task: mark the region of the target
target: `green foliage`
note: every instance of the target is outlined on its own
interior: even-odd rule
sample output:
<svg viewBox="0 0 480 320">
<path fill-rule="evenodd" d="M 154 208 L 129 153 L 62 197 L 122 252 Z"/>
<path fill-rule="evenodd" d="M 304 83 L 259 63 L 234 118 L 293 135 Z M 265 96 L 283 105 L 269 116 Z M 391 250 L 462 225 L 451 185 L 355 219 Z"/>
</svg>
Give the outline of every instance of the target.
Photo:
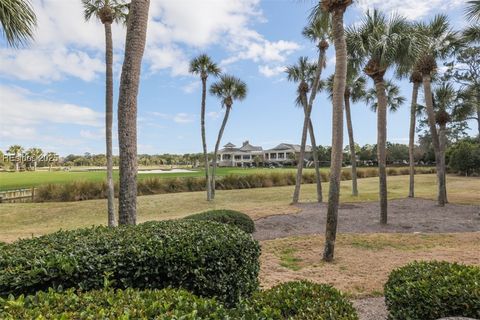
<svg viewBox="0 0 480 320">
<path fill-rule="evenodd" d="M 149 222 L 136 226 L 128 226 L 116 228 L 95 227 L 70 231 L 61 231 L 37 238 L 20 240 L 4 247 L 0 247 L 0 296 L 27 294 L 50 288 L 79 288 L 85 290 L 101 288 L 106 274 L 114 288 L 154 288 L 177 287 L 184 288 L 200 296 L 213 297 L 228 303 L 235 303 L 240 297 L 249 295 L 258 288 L 259 257 L 260 251 L 258 243 L 249 235 L 235 227 L 208 221 L 178 220 L 174 221 Z"/>
<path fill-rule="evenodd" d="M 467 175 L 475 174 L 480 174 L 480 143 L 471 139 L 465 139 L 451 146 L 447 151 L 447 156 L 449 160 L 449 167 L 454 171 L 460 174 Z"/>
<path fill-rule="evenodd" d="M 254 221 L 247 215 L 241 212 L 235 211 L 233 210 L 222 209 L 218 210 L 212 210 L 192 215 L 185 217 L 185 219 L 201 220 L 214 221 L 235 226 L 248 233 L 253 233 L 255 230 Z"/>
<path fill-rule="evenodd" d="M 385 299 L 389 312 L 389 319 L 400 320 L 404 319 L 415 320 L 432 320 L 447 317 L 459 316 L 475 318 L 480 318 L 480 268 L 475 266 L 467 266 L 454 263 L 431 261 L 433 262 L 414 262 L 393 271 L 384 287 Z"/>
<path fill-rule="evenodd" d="M 106 289 L 83 292 L 75 292 L 72 288 L 62 293 L 51 290 L 47 292 L 39 292 L 33 296 L 21 296 L 17 298 L 10 297 L 5 299 L 0 299 L 0 318 L 5 320 L 36 319 L 173 319 L 195 320 L 200 319 L 227 319 L 229 311 L 214 299 L 200 298 L 184 290 L 171 289 L 153 290 L 138 290 L 129 288 L 124 290 L 115 290 L 107 287 Z"/>
<path fill-rule="evenodd" d="M 331 286 L 323 284 L 317 284 L 306 281 L 295 281 L 281 284 L 265 291 L 260 292 L 254 295 L 250 302 L 252 308 L 259 312 L 266 312 L 275 315 L 268 319 L 287 319 L 318 320 L 354 320 L 358 319 L 357 313 L 349 300 L 343 296 L 343 294 Z"/>
</svg>

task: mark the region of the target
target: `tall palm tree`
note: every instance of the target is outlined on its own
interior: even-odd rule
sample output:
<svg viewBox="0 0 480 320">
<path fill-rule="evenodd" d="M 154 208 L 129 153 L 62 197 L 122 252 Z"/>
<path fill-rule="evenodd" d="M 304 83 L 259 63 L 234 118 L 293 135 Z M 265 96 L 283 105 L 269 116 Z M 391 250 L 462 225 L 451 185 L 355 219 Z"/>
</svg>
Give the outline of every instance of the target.
<svg viewBox="0 0 480 320">
<path fill-rule="evenodd" d="M 32 164 L 33 162 L 33 170 L 36 171 L 38 160 L 43 153 L 43 151 L 39 148 L 31 148 L 27 150 L 27 154 L 31 159 Z"/>
<path fill-rule="evenodd" d="M 309 63 L 307 57 L 300 57 L 296 65 L 293 65 L 286 68 L 287 78 L 290 81 L 298 83 L 296 104 L 302 107 L 304 111 L 304 117 L 307 117 L 308 99 L 308 93 L 314 84 L 317 67 L 315 63 Z M 315 165 L 315 170 L 317 186 L 317 197 L 318 203 L 322 201 L 321 179 L 318 162 L 318 153 L 316 147 L 316 142 L 311 119 L 305 119 L 304 122 L 307 122 L 308 129 L 312 145 L 312 149 Z M 297 162 L 298 167 L 297 172 L 297 180 L 292 203 L 298 203 L 302 173 L 304 158 L 301 153 Z M 306 133 L 304 141 L 302 135 L 301 150 L 305 150 L 306 140 Z M 298 171 L 299 173 L 300 178 L 298 178 Z"/>
<path fill-rule="evenodd" d="M 387 109 L 388 102 L 386 92 L 386 85 L 384 76 L 388 69 L 409 60 L 412 53 L 410 27 L 405 18 L 395 15 L 389 18 L 378 11 L 374 10 L 367 13 L 360 26 L 347 29 L 347 41 L 351 56 L 363 66 L 365 74 L 373 80 L 378 103 L 377 118 L 377 153 L 379 173 L 380 220 L 381 224 L 386 224 L 388 215 L 386 164 Z"/>
<path fill-rule="evenodd" d="M 192 73 L 200 76 L 202 83 L 202 90 L 201 113 L 201 132 L 203 151 L 204 158 L 205 164 L 205 172 L 207 195 L 207 200 L 210 201 L 214 197 L 215 190 L 212 190 L 209 166 L 208 152 L 207 149 L 205 127 L 205 116 L 206 102 L 207 80 L 209 75 L 218 76 L 221 71 L 219 67 L 212 60 L 207 54 L 203 54 L 191 60 L 189 71 Z"/>
<path fill-rule="evenodd" d="M 347 47 L 345 38 L 344 21 L 344 14 L 348 6 L 352 4 L 352 0 L 320 0 L 318 6 L 314 7 L 314 12 L 331 15 L 331 27 L 332 37 L 335 49 L 336 64 L 335 65 L 335 74 L 333 82 L 333 97 L 332 102 L 333 106 L 332 127 L 332 145 L 330 175 L 330 185 L 328 203 L 326 227 L 326 238 L 323 259 L 326 261 L 332 261 L 334 256 L 334 250 L 336 238 L 340 189 L 340 178 L 342 165 L 343 145 L 343 103 L 346 84 L 347 68 Z"/>
<path fill-rule="evenodd" d="M 116 226 L 114 202 L 115 198 L 113 176 L 112 132 L 113 116 L 113 50 L 112 27 L 112 23 L 117 22 L 126 22 L 126 11 L 127 7 L 124 3 L 117 0 L 82 0 L 84 8 L 84 17 L 87 22 L 94 17 L 100 20 L 104 26 L 105 38 L 105 57 L 106 75 L 105 79 L 106 83 L 105 104 L 105 125 L 106 147 L 107 177 L 107 199 L 108 221 L 108 226 Z"/>
<path fill-rule="evenodd" d="M 480 20 L 480 0 L 470 0 L 468 1 L 467 2 L 467 6 L 465 10 L 466 18 L 472 22 L 479 22 Z"/>
<path fill-rule="evenodd" d="M 366 99 L 366 78 L 359 75 L 358 69 L 354 67 L 353 63 L 348 63 L 346 83 L 346 87 L 344 96 L 345 114 L 345 119 L 346 119 L 349 142 L 350 155 L 352 179 L 352 196 L 358 196 L 357 170 L 356 169 L 356 153 L 352 119 L 350 102 L 355 103 L 362 101 Z M 329 94 L 330 99 L 332 99 L 333 89 L 333 84 L 334 74 L 327 79 L 325 88 Z"/>
<path fill-rule="evenodd" d="M 240 101 L 245 100 L 247 93 L 247 84 L 240 79 L 230 75 L 221 75 L 218 81 L 211 85 L 210 90 L 210 94 L 220 99 L 221 101 L 222 108 L 225 108 L 225 113 L 215 146 L 213 157 L 212 176 L 211 175 L 212 187 L 212 191 L 215 187 L 215 178 L 217 163 L 217 156 L 220 144 L 231 109 L 235 100 Z"/>
<path fill-rule="evenodd" d="M 13 145 L 8 148 L 7 153 L 12 155 L 14 156 L 13 160 L 14 158 L 15 171 L 18 172 L 19 170 L 19 165 L 21 161 L 20 155 L 21 156 L 24 150 L 24 149 L 22 146 L 18 145 Z"/>
<path fill-rule="evenodd" d="M 0 23 L 2 27 L 2 33 L 9 46 L 14 47 L 18 47 L 26 44 L 29 40 L 33 39 L 35 26 L 37 25 L 36 16 L 30 3 L 28 0 L 0 0 Z"/>
<path fill-rule="evenodd" d="M 406 99 L 400 95 L 400 87 L 391 80 L 385 80 L 385 91 L 387 103 L 387 108 L 391 113 L 395 112 L 405 103 Z M 366 91 L 365 98 L 366 103 L 369 105 L 372 111 L 377 112 L 378 108 L 378 104 L 376 90 L 375 88 L 371 88 Z"/>
<path fill-rule="evenodd" d="M 319 55 L 316 66 L 315 72 L 310 85 L 311 88 L 319 88 L 321 74 L 326 62 L 326 51 L 329 46 L 327 39 L 329 36 L 331 23 L 329 14 L 326 14 L 322 11 L 317 11 L 316 14 L 311 17 L 311 20 L 301 33 L 306 38 L 315 43 L 319 51 Z M 315 98 L 317 89 L 314 89 L 310 94 L 310 98 L 304 95 L 305 101 L 301 105 L 303 106 L 305 118 L 304 123 L 308 122 L 308 129 L 312 146 L 312 150 L 314 163 L 317 192 L 317 202 L 323 202 L 323 196 L 318 157 L 318 153 L 313 125 L 310 116 Z M 306 144 L 306 133 L 305 135 L 305 143 L 302 139 L 299 158 L 296 183 L 292 202 L 297 203 L 299 198 Z M 303 140 L 303 131 L 305 131 L 305 125 L 301 135 Z M 308 110 L 310 107 L 310 114 Z"/>
<path fill-rule="evenodd" d="M 137 169 L 137 99 L 140 79 L 141 63 L 145 47 L 148 16 L 150 0 L 132 0 L 129 6 L 129 14 L 127 22 L 127 28 L 125 54 L 122 70 L 120 83 L 118 109 L 119 150 L 120 164 L 119 215 L 119 224 L 136 224 Z"/>
<path fill-rule="evenodd" d="M 423 36 L 422 43 L 422 50 L 417 56 L 415 69 L 422 74 L 422 81 L 424 90 L 427 118 L 435 154 L 438 185 L 438 204 L 443 207 L 447 201 L 447 196 L 445 176 L 445 163 L 442 163 L 440 152 L 440 143 L 436 125 L 431 82 L 432 76 L 436 71 L 437 67 L 437 59 L 445 59 L 451 55 L 455 50 L 460 41 L 457 33 L 451 30 L 447 16 L 443 15 L 437 15 L 427 24 L 423 23 L 419 23 L 415 26 Z"/>
</svg>

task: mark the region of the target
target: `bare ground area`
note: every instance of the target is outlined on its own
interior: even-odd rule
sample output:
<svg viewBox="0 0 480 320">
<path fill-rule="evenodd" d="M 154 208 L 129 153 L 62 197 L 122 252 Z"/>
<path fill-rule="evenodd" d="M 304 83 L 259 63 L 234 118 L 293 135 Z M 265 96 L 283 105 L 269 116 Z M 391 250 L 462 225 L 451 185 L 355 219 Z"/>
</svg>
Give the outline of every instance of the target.
<svg viewBox="0 0 480 320">
<path fill-rule="evenodd" d="M 412 233 L 416 232 L 431 233 L 472 232 L 480 231 L 480 205 L 468 205 L 448 204 L 444 207 L 437 206 L 435 201 L 417 198 L 413 199 L 409 198 L 389 201 L 389 220 L 387 225 L 380 225 L 379 220 L 379 202 L 362 202 L 341 204 L 339 210 L 338 233 Z M 293 214 L 283 214 L 262 218 L 255 221 L 256 230 L 254 237 L 259 240 L 274 239 L 296 235 L 323 234 L 325 230 L 326 213 L 327 208 L 325 203 L 309 203 L 296 205 L 300 212 Z"/>
</svg>

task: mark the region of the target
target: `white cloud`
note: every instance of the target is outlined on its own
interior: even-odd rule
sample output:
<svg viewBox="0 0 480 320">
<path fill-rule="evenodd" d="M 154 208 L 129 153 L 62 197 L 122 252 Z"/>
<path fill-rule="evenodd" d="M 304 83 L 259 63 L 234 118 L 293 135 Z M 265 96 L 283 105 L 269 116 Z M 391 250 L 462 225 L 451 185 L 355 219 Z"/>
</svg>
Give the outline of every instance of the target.
<svg viewBox="0 0 480 320">
<path fill-rule="evenodd" d="M 192 93 L 198 88 L 201 86 L 201 82 L 199 81 L 194 81 L 182 87 L 182 90 L 186 93 Z"/>
<path fill-rule="evenodd" d="M 195 117 L 193 114 L 183 113 L 178 113 L 173 117 L 173 121 L 180 124 L 184 124 L 193 122 Z"/>
<path fill-rule="evenodd" d="M 105 139 L 105 131 L 104 129 L 94 130 L 96 131 L 90 130 L 86 130 L 82 129 L 81 131 L 80 129 L 80 137 L 88 139 L 91 139 L 96 140 L 101 139 L 101 140 Z"/>
<path fill-rule="evenodd" d="M 262 65 L 260 66 L 259 67 L 259 72 L 263 75 L 267 77 L 271 77 L 276 76 L 283 73 L 285 70 L 285 66 L 281 66 L 271 67 L 267 65 Z"/>
<path fill-rule="evenodd" d="M 67 103 L 62 103 L 40 99 L 29 92 L 22 89 L 3 86 L 0 85 L 0 95 L 1 99 L 0 110 L 0 126 L 3 131 L 9 131 L 12 126 L 16 126 L 24 128 L 34 128 L 51 123 L 60 124 L 71 124 L 97 127 L 101 127 L 103 115 L 89 108 Z"/>
<path fill-rule="evenodd" d="M 211 111 L 213 112 L 209 112 L 205 115 L 208 117 L 215 120 L 216 119 L 218 119 L 221 115 L 223 113 L 219 112 Z"/>
<path fill-rule="evenodd" d="M 371 9 L 374 7 L 388 13 L 397 12 L 402 15 L 411 20 L 413 20 L 424 17 L 433 11 L 438 10 L 445 11 L 465 4 L 465 0 L 451 0 L 447 1 L 443 0 L 431 0 L 427 1 L 409 0 L 391 0 L 387 1 L 383 0 L 358 0 L 357 5 L 364 11 Z"/>
</svg>

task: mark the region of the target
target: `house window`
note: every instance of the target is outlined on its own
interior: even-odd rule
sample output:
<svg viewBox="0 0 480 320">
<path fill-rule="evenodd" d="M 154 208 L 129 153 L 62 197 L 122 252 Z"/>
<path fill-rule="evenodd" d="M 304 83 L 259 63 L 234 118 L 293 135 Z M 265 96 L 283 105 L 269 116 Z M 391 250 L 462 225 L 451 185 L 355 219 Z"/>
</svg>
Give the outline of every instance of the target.
<svg viewBox="0 0 480 320">
<path fill-rule="evenodd" d="M 236 160 L 241 160 L 241 156 L 239 155 L 235 155 L 234 158 Z"/>
<path fill-rule="evenodd" d="M 276 153 L 270 153 L 270 159 L 276 159 L 277 157 L 276 158 Z"/>
<path fill-rule="evenodd" d="M 278 158 L 280 159 L 284 159 L 285 155 L 285 153 L 279 153 Z"/>
<path fill-rule="evenodd" d="M 230 160 L 231 159 L 231 155 L 229 154 L 224 154 L 223 156 L 223 160 Z"/>
<path fill-rule="evenodd" d="M 243 155 L 243 160 L 250 160 L 251 158 L 251 156 L 249 155 Z"/>
</svg>

